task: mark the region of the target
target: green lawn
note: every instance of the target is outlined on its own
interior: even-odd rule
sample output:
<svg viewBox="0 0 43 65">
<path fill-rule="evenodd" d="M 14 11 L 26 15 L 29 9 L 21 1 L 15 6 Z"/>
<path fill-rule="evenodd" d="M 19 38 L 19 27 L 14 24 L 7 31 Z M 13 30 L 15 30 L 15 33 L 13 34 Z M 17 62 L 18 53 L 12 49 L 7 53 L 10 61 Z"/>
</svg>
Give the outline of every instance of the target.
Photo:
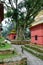
<svg viewBox="0 0 43 65">
<path fill-rule="evenodd" d="M 0 49 L 6 49 L 11 48 L 11 44 L 5 43 L 3 43 L 6 45 L 3 45 L 2 41 L 3 42 L 5 40 L 2 36 L 2 38 L 0 38 Z"/>
<path fill-rule="evenodd" d="M 10 48 L 11 48 L 11 44 L 5 43 L 4 47 L 2 44 L 0 47 L 0 51 L 2 49 L 6 49 L 6 50 Z"/>
<path fill-rule="evenodd" d="M 4 41 L 6 39 L 4 37 L 0 37 L 0 42 Z"/>
</svg>

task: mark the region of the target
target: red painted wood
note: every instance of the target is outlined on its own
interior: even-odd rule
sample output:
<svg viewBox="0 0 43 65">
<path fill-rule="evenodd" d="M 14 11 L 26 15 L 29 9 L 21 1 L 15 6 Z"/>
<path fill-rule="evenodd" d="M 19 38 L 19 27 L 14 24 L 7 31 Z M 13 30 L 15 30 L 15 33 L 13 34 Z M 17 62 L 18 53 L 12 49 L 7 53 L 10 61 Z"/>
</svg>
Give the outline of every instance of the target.
<svg viewBox="0 0 43 65">
<path fill-rule="evenodd" d="M 8 35 L 8 37 L 10 40 L 14 40 L 16 38 L 16 34 L 12 33 Z"/>
<path fill-rule="evenodd" d="M 33 43 L 42 44 L 43 46 L 43 24 L 39 24 L 30 28 L 31 32 L 31 42 Z M 39 36 L 38 37 L 37 41 L 36 39 L 35 41 L 35 35 Z"/>
<path fill-rule="evenodd" d="M 4 7 L 2 3 L 0 3 L 0 23 L 1 23 L 4 17 Z"/>
</svg>

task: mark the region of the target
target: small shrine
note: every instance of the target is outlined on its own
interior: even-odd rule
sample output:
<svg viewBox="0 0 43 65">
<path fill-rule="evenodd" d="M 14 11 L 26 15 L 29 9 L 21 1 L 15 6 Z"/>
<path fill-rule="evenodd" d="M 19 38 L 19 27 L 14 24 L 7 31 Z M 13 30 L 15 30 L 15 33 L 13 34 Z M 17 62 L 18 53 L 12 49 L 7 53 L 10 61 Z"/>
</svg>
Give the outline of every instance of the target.
<svg viewBox="0 0 43 65">
<path fill-rule="evenodd" d="M 8 39 L 13 40 L 16 38 L 16 31 L 13 29 L 7 36 Z"/>
</svg>

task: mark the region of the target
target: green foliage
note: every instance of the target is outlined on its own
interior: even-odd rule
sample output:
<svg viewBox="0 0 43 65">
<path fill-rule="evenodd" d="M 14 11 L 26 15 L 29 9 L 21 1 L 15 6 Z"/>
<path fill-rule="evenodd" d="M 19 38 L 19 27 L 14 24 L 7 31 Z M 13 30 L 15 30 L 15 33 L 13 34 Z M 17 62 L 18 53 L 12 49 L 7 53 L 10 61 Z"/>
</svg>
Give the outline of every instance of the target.
<svg viewBox="0 0 43 65">
<path fill-rule="evenodd" d="M 13 11 L 12 13 L 9 9 L 5 15 L 7 17 L 11 17 L 13 13 Z"/>
<path fill-rule="evenodd" d="M 24 6 L 25 6 L 27 11 L 26 20 L 27 21 L 29 20 L 29 23 L 28 22 L 26 23 L 30 24 L 32 23 L 35 17 L 41 9 L 43 4 L 41 0 L 24 0 Z"/>
<path fill-rule="evenodd" d="M 16 21 L 17 24 L 22 24 L 24 20 L 25 21 L 26 25 L 30 25 L 33 21 L 35 17 L 38 13 L 43 8 L 43 0 L 25 0 L 21 2 L 18 4 L 18 0 L 12 1 L 9 0 L 9 3 L 11 5 L 11 10 L 8 10 L 7 15 L 8 17 L 12 16 L 13 19 Z M 26 13 L 26 16 L 24 16 L 24 12 L 21 12 L 21 10 L 23 9 L 23 7 L 26 8 L 26 12 L 25 12 Z M 15 3 L 16 8 L 13 7 L 13 4 L 10 3 L 12 2 Z M 13 10 L 13 12 L 10 11 Z M 21 23 L 18 22 L 21 21 Z M 28 21 L 30 21 L 28 22 Z M 26 12 L 27 12 L 27 13 Z M 24 24 L 23 24 L 24 25 Z"/>
<path fill-rule="evenodd" d="M 16 0 L 16 1 L 14 1 L 15 2 L 16 8 L 13 8 L 13 9 L 11 8 L 13 10 L 13 12 L 9 11 L 7 13 L 8 18 L 9 16 L 12 16 L 12 18 L 16 21 L 17 24 L 25 25 L 23 23 L 25 21 L 26 25 L 30 25 L 33 20 L 34 20 L 35 17 L 37 14 L 41 9 L 43 5 L 43 0 L 24 0 L 24 2 L 23 1 L 18 4 L 17 4 L 19 2 Z M 22 8 L 25 7 L 26 8 L 26 12 L 27 12 L 26 17 L 24 16 L 24 12 L 21 12 Z M 9 1 L 10 5 L 12 1 Z M 20 21 L 20 22 L 17 21 Z M 29 21 L 29 22 L 28 22 Z M 17 22 L 18 22 L 18 23 Z M 21 23 L 20 22 L 21 22 Z"/>
<path fill-rule="evenodd" d="M 15 8 L 13 11 L 12 18 L 15 19 L 15 22 L 18 14 L 18 13 Z"/>
</svg>

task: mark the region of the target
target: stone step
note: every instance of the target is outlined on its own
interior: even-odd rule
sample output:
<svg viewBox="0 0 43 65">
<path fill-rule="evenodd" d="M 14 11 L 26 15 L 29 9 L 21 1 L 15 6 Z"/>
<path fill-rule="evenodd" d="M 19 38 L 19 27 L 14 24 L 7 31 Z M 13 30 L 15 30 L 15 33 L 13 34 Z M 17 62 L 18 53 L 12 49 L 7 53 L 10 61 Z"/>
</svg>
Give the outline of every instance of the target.
<svg viewBox="0 0 43 65">
<path fill-rule="evenodd" d="M 37 57 L 43 60 L 43 53 L 40 53 L 36 51 L 31 49 L 24 46 L 23 49 L 27 51 Z"/>
<path fill-rule="evenodd" d="M 43 53 L 43 49 L 40 48 L 36 46 L 29 45 L 25 45 L 26 46 L 24 47 L 31 48 L 36 51 Z"/>
<path fill-rule="evenodd" d="M 43 56 L 43 53 L 38 52 L 32 49 L 33 48 L 27 48 L 26 46 L 26 48 L 36 54 L 41 55 Z"/>
</svg>

